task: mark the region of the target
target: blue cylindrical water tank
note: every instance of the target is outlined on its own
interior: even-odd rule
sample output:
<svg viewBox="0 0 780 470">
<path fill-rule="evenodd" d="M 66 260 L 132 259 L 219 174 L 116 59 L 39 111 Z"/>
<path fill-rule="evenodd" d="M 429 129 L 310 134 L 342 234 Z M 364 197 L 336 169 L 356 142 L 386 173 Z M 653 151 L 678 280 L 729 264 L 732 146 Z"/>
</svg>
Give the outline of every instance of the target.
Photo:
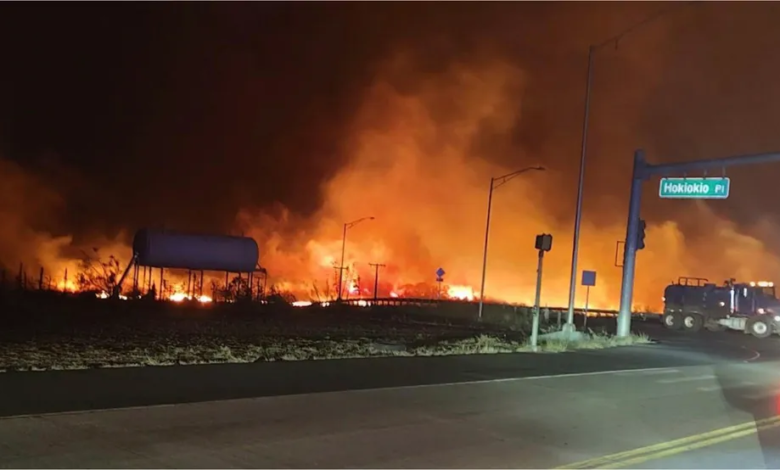
<svg viewBox="0 0 780 470">
<path fill-rule="evenodd" d="M 135 235 L 133 242 L 133 252 L 137 254 L 139 265 L 162 268 L 236 272 L 253 272 L 258 264 L 259 249 L 255 240 L 248 237 L 190 234 L 150 229 L 140 229 Z"/>
</svg>

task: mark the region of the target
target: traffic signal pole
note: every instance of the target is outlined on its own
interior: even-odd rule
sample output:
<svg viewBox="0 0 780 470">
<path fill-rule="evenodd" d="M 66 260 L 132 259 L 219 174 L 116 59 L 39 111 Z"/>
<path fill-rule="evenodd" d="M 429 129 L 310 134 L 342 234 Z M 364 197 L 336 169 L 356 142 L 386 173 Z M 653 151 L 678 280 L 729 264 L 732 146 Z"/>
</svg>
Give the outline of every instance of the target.
<svg viewBox="0 0 780 470">
<path fill-rule="evenodd" d="M 631 325 L 631 312 L 635 265 L 638 238 L 641 201 L 642 183 L 645 177 L 642 170 L 645 165 L 644 150 L 637 150 L 634 155 L 634 164 L 633 168 L 626 236 L 624 248 L 624 257 L 619 311 L 617 321 L 617 336 L 629 336 Z"/>
<path fill-rule="evenodd" d="M 617 336 L 630 336 L 632 298 L 634 281 L 636 256 L 640 216 L 642 183 L 652 176 L 666 176 L 670 173 L 685 173 L 695 171 L 703 171 L 734 166 L 776 162 L 780 162 L 780 153 L 768 153 L 729 157 L 687 162 L 653 165 L 646 163 L 643 150 L 636 150 L 634 160 L 624 252 L 620 305 L 617 322 Z"/>
</svg>

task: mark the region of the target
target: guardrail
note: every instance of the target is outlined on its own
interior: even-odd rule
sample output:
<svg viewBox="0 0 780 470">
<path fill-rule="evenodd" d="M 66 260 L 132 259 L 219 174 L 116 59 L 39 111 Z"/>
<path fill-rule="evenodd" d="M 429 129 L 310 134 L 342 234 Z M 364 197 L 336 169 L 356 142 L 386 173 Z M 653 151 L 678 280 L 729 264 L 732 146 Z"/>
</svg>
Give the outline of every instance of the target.
<svg viewBox="0 0 780 470">
<path fill-rule="evenodd" d="M 353 306 L 370 307 L 370 306 L 391 307 L 411 306 L 436 308 L 448 305 L 472 305 L 476 306 L 476 302 L 463 300 L 456 300 L 448 299 L 444 300 L 424 298 L 380 298 L 376 299 L 345 299 L 342 303 Z M 587 317 L 617 317 L 618 310 L 589 308 L 587 311 Z M 494 303 L 484 302 L 485 307 L 495 308 L 497 307 L 508 310 L 512 309 L 517 310 L 518 308 L 531 309 L 532 307 L 525 305 L 515 305 L 500 303 Z M 546 309 L 551 315 L 557 316 L 558 312 L 567 313 L 568 307 L 541 307 L 542 310 Z M 644 318 L 656 318 L 661 316 L 661 313 L 651 312 L 633 312 L 632 315 Z M 574 308 L 575 315 L 583 316 L 585 313 L 585 308 Z M 331 302 L 323 302 L 312 304 L 324 306 L 331 304 Z"/>
</svg>

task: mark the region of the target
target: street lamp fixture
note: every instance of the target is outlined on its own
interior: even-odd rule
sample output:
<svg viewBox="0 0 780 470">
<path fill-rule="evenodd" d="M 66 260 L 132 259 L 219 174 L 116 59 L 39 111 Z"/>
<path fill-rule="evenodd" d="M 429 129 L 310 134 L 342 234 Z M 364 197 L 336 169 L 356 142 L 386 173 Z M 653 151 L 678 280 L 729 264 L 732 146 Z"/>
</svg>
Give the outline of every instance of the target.
<svg viewBox="0 0 780 470">
<path fill-rule="evenodd" d="M 366 220 L 372 220 L 376 219 L 372 216 L 370 217 L 363 217 L 353 221 L 349 222 L 343 224 L 342 250 L 341 255 L 341 263 L 339 269 L 339 279 L 338 296 L 337 301 L 339 302 L 342 300 L 343 284 L 344 261 L 345 255 L 345 246 L 347 230 L 352 227 Z"/>
<path fill-rule="evenodd" d="M 488 249 L 489 230 L 491 218 L 492 196 L 494 190 L 523 173 L 530 171 L 543 171 L 546 169 L 541 166 L 534 166 L 521 169 L 511 173 L 498 177 L 491 178 L 488 200 L 486 227 L 483 254 L 483 258 L 480 293 L 479 300 L 478 319 L 481 320 L 483 313 L 484 293 L 486 274 L 487 253 Z"/>
</svg>

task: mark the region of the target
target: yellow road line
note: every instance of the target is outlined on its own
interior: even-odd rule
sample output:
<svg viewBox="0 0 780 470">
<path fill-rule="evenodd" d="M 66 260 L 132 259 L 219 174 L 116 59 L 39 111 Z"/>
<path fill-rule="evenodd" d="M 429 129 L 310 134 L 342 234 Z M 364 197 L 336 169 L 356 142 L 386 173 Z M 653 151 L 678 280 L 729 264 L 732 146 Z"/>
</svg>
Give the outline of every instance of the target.
<svg viewBox="0 0 780 470">
<path fill-rule="evenodd" d="M 651 460 L 662 458 L 705 447 L 757 433 L 759 431 L 780 426 L 780 416 L 763 419 L 723 428 L 670 441 L 582 461 L 558 467 L 560 469 L 614 468 L 633 465 Z"/>
<path fill-rule="evenodd" d="M 634 465 L 645 462 L 673 456 L 682 453 L 714 445 L 731 440 L 755 434 L 761 431 L 773 428 L 780 427 L 780 421 L 746 429 L 729 434 L 711 438 L 706 440 L 675 448 L 653 454 L 642 456 L 632 459 L 625 460 L 612 464 L 603 466 L 602 468 L 628 468 Z"/>
</svg>

